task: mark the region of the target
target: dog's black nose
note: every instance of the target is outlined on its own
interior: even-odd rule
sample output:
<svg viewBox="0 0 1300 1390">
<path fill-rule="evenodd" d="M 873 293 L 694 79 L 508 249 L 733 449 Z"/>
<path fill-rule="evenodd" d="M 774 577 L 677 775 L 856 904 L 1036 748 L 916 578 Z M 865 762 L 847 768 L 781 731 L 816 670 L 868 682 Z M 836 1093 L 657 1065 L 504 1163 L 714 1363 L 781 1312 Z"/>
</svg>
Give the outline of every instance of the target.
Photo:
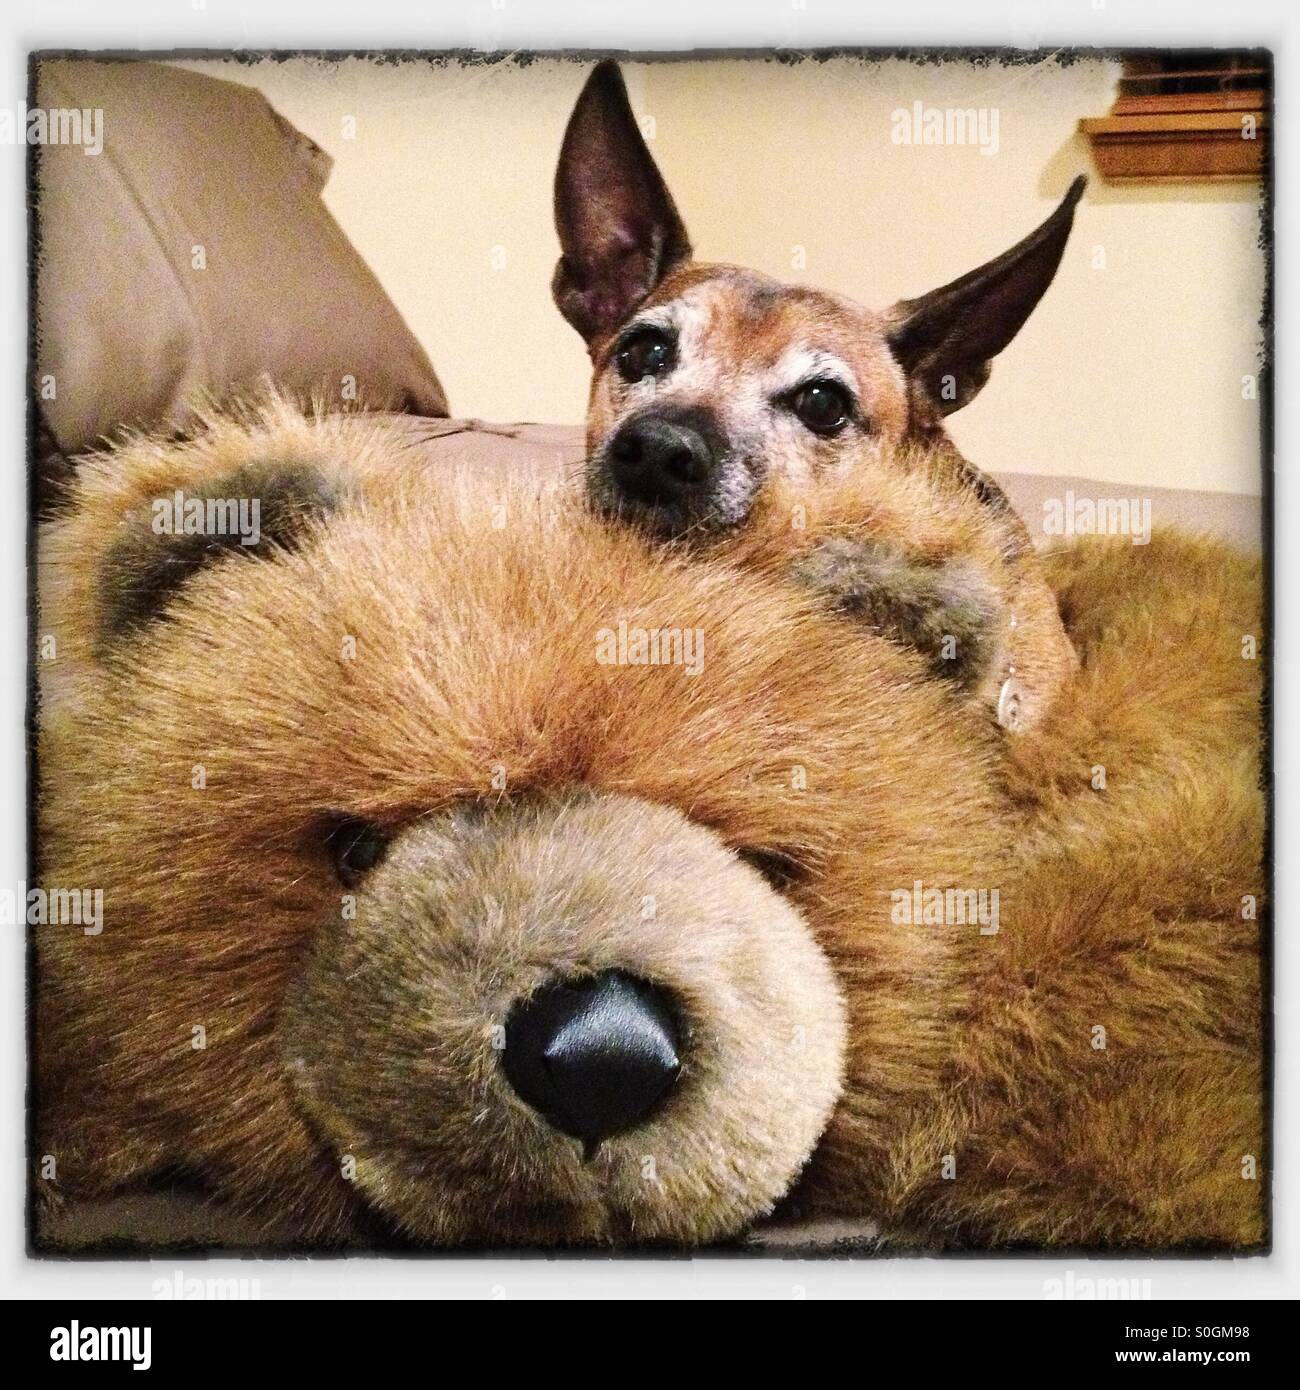
<svg viewBox="0 0 1300 1390">
<path fill-rule="evenodd" d="M 558 1129 L 592 1144 L 638 1123 L 672 1086 L 680 1070 L 678 1024 L 670 999 L 663 989 L 618 971 L 548 985 L 514 1008 L 506 1020 L 503 1071 L 518 1095 Z"/>
<path fill-rule="evenodd" d="M 678 504 L 708 489 L 715 472 L 715 457 L 705 435 L 687 421 L 671 419 L 660 415 L 641 415 L 626 421 L 614 435 L 609 452 L 611 478 L 621 492 L 628 497 L 651 506 Z"/>
</svg>

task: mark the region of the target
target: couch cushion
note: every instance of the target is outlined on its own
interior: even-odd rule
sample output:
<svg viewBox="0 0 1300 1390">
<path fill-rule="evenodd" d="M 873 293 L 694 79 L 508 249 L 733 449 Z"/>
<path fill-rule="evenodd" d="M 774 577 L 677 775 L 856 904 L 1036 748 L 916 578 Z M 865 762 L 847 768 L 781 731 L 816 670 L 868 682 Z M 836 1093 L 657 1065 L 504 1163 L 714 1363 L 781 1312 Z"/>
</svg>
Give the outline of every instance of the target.
<svg viewBox="0 0 1300 1390">
<path fill-rule="evenodd" d="M 1146 515 L 1152 527 L 1171 526 L 1187 531 L 1207 534 L 1257 553 L 1263 546 L 1264 512 L 1261 497 L 1251 495 L 1153 487 L 1139 484 L 1106 482 L 1082 477 L 997 473 L 993 474 L 1025 522 L 1036 544 L 1050 544 L 1059 539 L 1047 526 L 1048 517 L 1058 517 L 1066 510 L 1079 517 L 1090 502 L 1097 508 L 1113 500 L 1129 502 L 1129 515 L 1135 515 L 1132 504 L 1150 504 Z"/>
<path fill-rule="evenodd" d="M 184 428 L 194 393 L 207 391 L 219 399 L 255 388 L 264 373 L 288 392 L 342 401 L 353 391 L 362 402 L 430 415 L 446 415 L 446 399 L 428 358 L 319 197 L 331 162 L 326 154 L 276 114 L 258 91 L 155 63 L 45 60 L 38 65 L 38 106 L 102 111 L 102 153 L 71 144 L 42 145 L 38 158 L 37 393 L 44 425 L 63 453 L 77 453 L 123 425 Z"/>
</svg>

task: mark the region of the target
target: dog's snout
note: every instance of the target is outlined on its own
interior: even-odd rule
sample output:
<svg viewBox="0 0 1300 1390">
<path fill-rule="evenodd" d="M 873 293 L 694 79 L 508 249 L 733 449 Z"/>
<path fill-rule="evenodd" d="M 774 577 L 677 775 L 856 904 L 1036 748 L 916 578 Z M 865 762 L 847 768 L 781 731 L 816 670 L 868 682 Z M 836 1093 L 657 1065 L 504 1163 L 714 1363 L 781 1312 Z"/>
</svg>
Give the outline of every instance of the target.
<svg viewBox="0 0 1300 1390">
<path fill-rule="evenodd" d="M 690 422 L 657 415 L 644 415 L 625 421 L 610 444 L 610 473 L 620 492 L 633 499 L 652 506 L 678 503 L 709 488 L 716 468 L 714 451 L 704 433 Z"/>
<path fill-rule="evenodd" d="M 591 1145 L 642 1121 L 673 1085 L 680 1071 L 680 1028 L 672 1000 L 664 989 L 617 970 L 548 985 L 514 1007 L 507 1018 L 502 1063 L 507 1078 L 519 1097 L 543 1115 L 554 1127 Z"/>
</svg>

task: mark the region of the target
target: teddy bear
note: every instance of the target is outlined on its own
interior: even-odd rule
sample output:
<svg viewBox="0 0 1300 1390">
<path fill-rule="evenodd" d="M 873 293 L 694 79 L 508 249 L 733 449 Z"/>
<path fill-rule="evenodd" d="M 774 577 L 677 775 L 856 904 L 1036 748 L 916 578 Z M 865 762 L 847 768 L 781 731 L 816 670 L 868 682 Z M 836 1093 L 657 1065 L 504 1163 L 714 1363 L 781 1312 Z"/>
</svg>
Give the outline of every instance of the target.
<svg viewBox="0 0 1300 1390">
<path fill-rule="evenodd" d="M 1258 941 L 1263 817 L 1258 784 L 1259 662 L 1242 659 L 1241 633 L 1259 632 L 1257 568 L 1217 546 L 1158 535 L 1144 554 L 1087 546 L 1051 558 L 1053 585 L 1084 666 L 1039 726 L 1007 747 L 918 653 L 829 613 L 814 593 L 746 556 L 687 557 L 589 514 L 563 481 L 512 471 L 442 469 L 384 417 L 313 414 L 278 403 L 210 418 L 189 440 L 136 438 L 87 461 L 39 544 L 39 857 L 45 886 L 103 889 L 102 930 L 36 927 L 36 1243 L 57 1250 L 79 1205 L 124 1192 L 183 1186 L 296 1247 L 700 1244 L 741 1239 L 782 1222 L 870 1222 L 872 1242 L 933 1248 L 1050 1245 L 1257 1248 L 1266 1238 Z"/>
</svg>

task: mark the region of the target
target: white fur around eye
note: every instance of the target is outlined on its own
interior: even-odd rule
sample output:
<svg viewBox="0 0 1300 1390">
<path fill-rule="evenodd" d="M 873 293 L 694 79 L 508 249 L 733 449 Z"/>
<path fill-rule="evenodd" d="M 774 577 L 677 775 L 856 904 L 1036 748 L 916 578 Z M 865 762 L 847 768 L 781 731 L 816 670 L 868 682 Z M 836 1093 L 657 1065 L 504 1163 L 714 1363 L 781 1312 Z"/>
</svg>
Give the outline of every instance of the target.
<svg viewBox="0 0 1300 1390">
<path fill-rule="evenodd" d="M 707 329 L 710 317 L 706 307 L 689 294 L 670 304 L 676 343 L 676 363 L 669 377 L 675 390 L 704 400 L 715 393 L 719 367 L 709 350 Z"/>
<path fill-rule="evenodd" d="M 852 371 L 842 359 L 823 350 L 797 344 L 786 350 L 765 378 L 765 386 L 770 397 L 778 397 L 789 393 L 804 383 L 817 379 L 833 380 L 855 398 L 858 393 Z"/>
<path fill-rule="evenodd" d="M 709 316 L 704 305 L 689 293 L 678 299 L 636 315 L 623 331 L 625 338 L 644 329 L 658 330 L 671 337 L 674 343 L 674 366 L 660 377 L 648 376 L 622 386 L 623 398 L 630 408 L 653 397 L 662 390 L 684 398 L 705 399 L 716 393 L 719 373 L 707 350 L 707 328 Z"/>
</svg>

